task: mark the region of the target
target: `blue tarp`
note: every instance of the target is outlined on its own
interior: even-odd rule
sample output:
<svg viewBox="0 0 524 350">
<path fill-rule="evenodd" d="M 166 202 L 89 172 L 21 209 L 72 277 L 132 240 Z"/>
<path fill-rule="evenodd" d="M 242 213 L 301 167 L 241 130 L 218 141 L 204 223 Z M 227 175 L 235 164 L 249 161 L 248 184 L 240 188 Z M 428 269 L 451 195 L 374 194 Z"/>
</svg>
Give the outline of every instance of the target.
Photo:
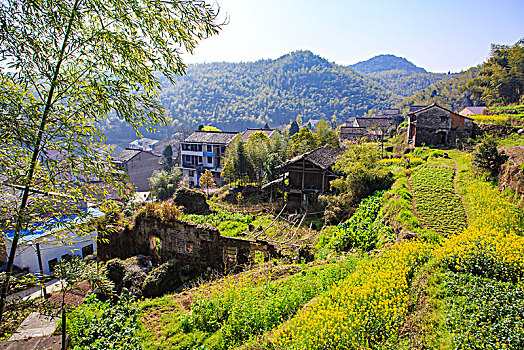
<svg viewBox="0 0 524 350">
<path fill-rule="evenodd" d="M 104 216 L 106 215 L 97 208 L 88 208 L 83 210 L 86 214 L 79 217 L 78 215 L 68 216 L 63 216 L 59 218 L 53 218 L 45 223 L 36 223 L 32 225 L 30 229 L 21 230 L 20 242 L 26 242 L 31 241 L 58 231 L 71 227 L 82 224 L 90 220 Z M 1 233 L 5 236 L 11 239 L 14 237 L 14 230 L 10 230 Z"/>
</svg>

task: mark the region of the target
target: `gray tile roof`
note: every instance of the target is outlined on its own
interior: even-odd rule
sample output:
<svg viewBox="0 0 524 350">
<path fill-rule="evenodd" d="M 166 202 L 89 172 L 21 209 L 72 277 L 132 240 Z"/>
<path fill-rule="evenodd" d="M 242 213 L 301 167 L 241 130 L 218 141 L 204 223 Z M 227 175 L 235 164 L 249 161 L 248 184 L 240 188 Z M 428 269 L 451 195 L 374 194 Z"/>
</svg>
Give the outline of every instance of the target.
<svg viewBox="0 0 524 350">
<path fill-rule="evenodd" d="M 126 162 L 128 161 L 141 152 L 143 152 L 141 150 L 129 149 L 124 149 L 124 150 L 118 153 L 113 159 L 113 161 L 118 162 Z"/>
<path fill-rule="evenodd" d="M 339 153 L 331 147 L 327 145 L 323 146 L 309 152 L 299 155 L 284 163 L 279 167 L 284 167 L 288 165 L 296 162 L 303 159 L 307 160 L 316 165 L 322 169 L 326 169 L 333 165 L 336 161 Z"/>
<path fill-rule="evenodd" d="M 387 118 L 378 118 L 374 117 L 376 118 L 356 118 L 356 121 L 354 122 L 355 126 L 359 127 L 370 128 L 376 127 L 379 128 L 387 128 L 391 127 L 392 124 L 391 119 Z"/>
<path fill-rule="evenodd" d="M 185 142 L 192 143 L 217 144 L 222 144 L 227 145 L 240 133 L 232 132 L 205 131 L 195 131 L 183 141 Z"/>
<path fill-rule="evenodd" d="M 409 113 L 412 113 L 418 111 L 418 110 L 426 108 L 428 106 L 415 105 L 411 105 L 413 106 L 409 106 Z"/>
</svg>

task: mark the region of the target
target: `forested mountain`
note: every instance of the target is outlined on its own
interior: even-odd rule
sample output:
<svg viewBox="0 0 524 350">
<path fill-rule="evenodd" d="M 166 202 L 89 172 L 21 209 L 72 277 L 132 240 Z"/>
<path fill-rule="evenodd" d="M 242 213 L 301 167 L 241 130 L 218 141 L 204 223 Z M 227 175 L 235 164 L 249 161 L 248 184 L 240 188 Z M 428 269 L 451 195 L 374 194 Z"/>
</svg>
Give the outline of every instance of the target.
<svg viewBox="0 0 524 350">
<path fill-rule="evenodd" d="M 411 62 L 404 58 L 399 57 L 389 54 L 387 55 L 379 55 L 365 61 L 359 62 L 355 64 L 348 66 L 351 68 L 362 73 L 369 74 L 393 70 L 404 71 L 410 74 L 421 73 L 428 73 L 425 69 L 418 67 Z"/>
<path fill-rule="evenodd" d="M 485 102 L 473 97 L 471 93 L 465 90 L 466 83 L 477 76 L 482 66 L 480 65 L 452 76 L 451 79 L 440 81 L 433 85 L 426 88 L 403 100 L 400 104 L 401 109 L 407 109 L 408 106 L 413 105 L 428 105 L 433 103 L 437 103 L 442 106 L 458 112 L 466 106 L 476 106 L 485 105 Z"/>
<path fill-rule="evenodd" d="M 395 107 L 403 98 L 440 80 L 452 77 L 446 74 L 429 73 L 404 59 L 387 54 L 349 67 L 335 64 L 308 51 L 297 51 L 273 60 L 239 63 L 214 63 L 190 65 L 184 76 L 177 78 L 175 85 L 163 78 L 159 98 L 168 112 L 170 125 L 159 129 L 163 133 L 156 138 L 173 132 L 182 126 L 193 129 L 200 124 L 213 125 L 223 130 L 241 130 L 247 127 L 261 127 L 267 123 L 272 127 L 288 123 L 301 115 L 302 120 L 317 119 L 331 120 L 335 116 L 338 121 L 344 121 L 350 116 L 360 116 L 371 110 L 378 113 L 386 108 Z M 101 127 L 110 141 L 124 144 L 127 139 L 134 140 L 134 131 L 113 117 Z M 356 68 L 370 73 L 358 72 Z M 144 135 L 150 134 L 142 129 Z"/>
<path fill-rule="evenodd" d="M 272 126 L 288 123 L 300 114 L 305 121 L 311 118 L 331 120 L 334 115 L 340 120 L 344 120 L 351 116 L 363 114 L 372 108 L 388 108 L 400 100 L 396 95 L 374 80 L 349 68 L 337 65 L 307 51 L 299 51 L 283 56 L 276 60 L 266 60 L 244 63 L 219 63 L 190 65 L 185 76 L 179 78 L 174 86 L 164 79 L 160 99 L 172 118 L 193 124 L 210 123 L 220 128 L 232 130 L 247 127 L 260 127 L 267 123 Z"/>
<path fill-rule="evenodd" d="M 406 59 L 392 55 L 379 55 L 368 60 L 351 65 L 349 67 L 367 75 L 371 78 L 397 95 L 404 97 L 408 97 L 419 91 L 432 85 L 442 80 L 447 80 L 451 78 L 452 74 L 438 73 L 431 73 L 422 68 L 418 67 Z"/>
</svg>

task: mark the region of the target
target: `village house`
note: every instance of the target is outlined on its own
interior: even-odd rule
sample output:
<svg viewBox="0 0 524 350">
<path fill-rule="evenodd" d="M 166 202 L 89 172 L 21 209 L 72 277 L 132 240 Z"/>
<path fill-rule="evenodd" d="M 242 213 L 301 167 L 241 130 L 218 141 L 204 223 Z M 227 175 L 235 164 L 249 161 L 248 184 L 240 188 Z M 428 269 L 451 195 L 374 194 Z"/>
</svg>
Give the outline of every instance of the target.
<svg viewBox="0 0 524 350">
<path fill-rule="evenodd" d="M 195 131 L 184 140 L 180 145 L 181 168 L 183 176 L 188 178 L 191 186 L 199 186 L 199 180 L 201 175 L 208 169 L 212 174 L 215 182 L 219 187 L 224 183 L 220 175 L 222 171 L 226 149 L 239 133 L 233 132 L 205 131 Z"/>
<path fill-rule="evenodd" d="M 407 143 L 416 147 L 427 145 L 457 147 L 457 139 L 471 136 L 473 128 L 473 119 L 457 114 L 436 104 L 431 105 L 408 114 L 408 120 Z"/>
<path fill-rule="evenodd" d="M 368 140 L 375 139 L 379 139 L 384 136 L 388 135 L 388 131 L 392 129 L 393 123 L 391 117 L 378 117 L 366 118 L 356 117 L 346 124 L 348 125 L 340 127 L 340 139 L 343 141 L 352 141 L 364 138 Z"/>
<path fill-rule="evenodd" d="M 155 151 L 157 145 L 161 142 L 158 140 L 147 138 L 141 138 L 141 139 L 133 141 L 129 144 L 128 149 L 133 149 L 145 151 Z"/>
<path fill-rule="evenodd" d="M 155 170 L 159 170 L 163 167 L 160 163 L 161 157 L 150 152 L 132 149 L 125 149 L 115 156 L 112 161 L 115 166 L 126 173 L 132 183 L 137 191 L 150 191 L 149 179 Z"/>
<path fill-rule="evenodd" d="M 471 107 L 466 107 L 461 111 L 459 113 L 460 115 L 468 117 L 475 114 L 483 114 L 484 111 L 488 109 L 486 106 L 479 107 L 473 106 L 469 106 Z"/>
<path fill-rule="evenodd" d="M 35 224 L 26 229 L 21 231 L 21 236 L 14 260 L 14 265 L 31 273 L 40 273 L 40 262 L 42 265 L 42 270 L 44 274 L 49 274 L 54 271 L 54 267 L 61 259 L 73 256 L 78 256 L 83 258 L 96 252 L 97 231 L 93 231 L 85 233 L 79 233 L 76 228 L 80 225 L 87 223 L 90 220 L 104 216 L 106 214 L 95 208 L 85 208 L 82 217 L 78 216 L 55 218 L 44 224 Z M 5 248 L 6 255 L 9 255 L 14 234 L 14 230 L 8 230 L 3 233 L 3 244 Z"/>
<path fill-rule="evenodd" d="M 338 177 L 333 171 L 332 167 L 335 163 L 338 157 L 338 152 L 329 146 L 325 145 L 314 150 L 295 157 L 279 166 L 288 180 L 288 184 L 286 190 L 289 203 L 299 203 L 302 205 L 306 200 L 306 194 L 310 193 L 319 194 L 324 194 L 330 190 L 329 182 Z"/>
</svg>

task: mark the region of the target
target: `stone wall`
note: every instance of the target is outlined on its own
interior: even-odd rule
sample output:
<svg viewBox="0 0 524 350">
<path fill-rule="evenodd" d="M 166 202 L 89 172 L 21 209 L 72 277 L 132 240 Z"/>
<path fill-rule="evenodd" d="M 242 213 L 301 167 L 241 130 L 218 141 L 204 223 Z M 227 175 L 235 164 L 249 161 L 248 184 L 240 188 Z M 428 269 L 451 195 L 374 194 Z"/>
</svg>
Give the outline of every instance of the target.
<svg viewBox="0 0 524 350">
<path fill-rule="evenodd" d="M 264 241 L 256 240 L 247 240 L 221 236 L 218 229 L 211 227 L 178 220 L 163 224 L 159 219 L 147 219 L 137 216 L 134 227 L 125 229 L 116 233 L 112 233 L 100 238 L 98 244 L 98 257 L 102 260 L 108 260 L 114 258 L 124 259 L 140 254 L 152 257 L 155 262 L 159 264 L 174 258 L 178 260 L 182 266 L 189 265 L 197 271 L 203 271 L 209 268 L 218 270 L 231 269 L 237 266 L 253 263 L 256 250 L 262 252 L 266 261 L 277 253 L 272 245 Z"/>
<path fill-rule="evenodd" d="M 520 197 L 519 204 L 520 206 L 524 206 L 524 168 L 520 165 L 516 165 L 504 164 L 501 169 L 498 180 L 499 186 L 502 191 L 507 188 L 511 188 Z"/>
<path fill-rule="evenodd" d="M 439 145 L 451 147 L 457 147 L 457 141 L 465 137 L 471 136 L 472 128 L 472 123 L 466 123 L 464 118 L 437 107 L 434 107 L 410 117 L 410 121 L 414 122 L 415 127 L 411 131 L 410 135 L 408 135 L 408 143 L 412 137 L 412 144 L 417 147 L 425 145 Z M 411 118 L 417 118 L 412 120 Z"/>
</svg>

